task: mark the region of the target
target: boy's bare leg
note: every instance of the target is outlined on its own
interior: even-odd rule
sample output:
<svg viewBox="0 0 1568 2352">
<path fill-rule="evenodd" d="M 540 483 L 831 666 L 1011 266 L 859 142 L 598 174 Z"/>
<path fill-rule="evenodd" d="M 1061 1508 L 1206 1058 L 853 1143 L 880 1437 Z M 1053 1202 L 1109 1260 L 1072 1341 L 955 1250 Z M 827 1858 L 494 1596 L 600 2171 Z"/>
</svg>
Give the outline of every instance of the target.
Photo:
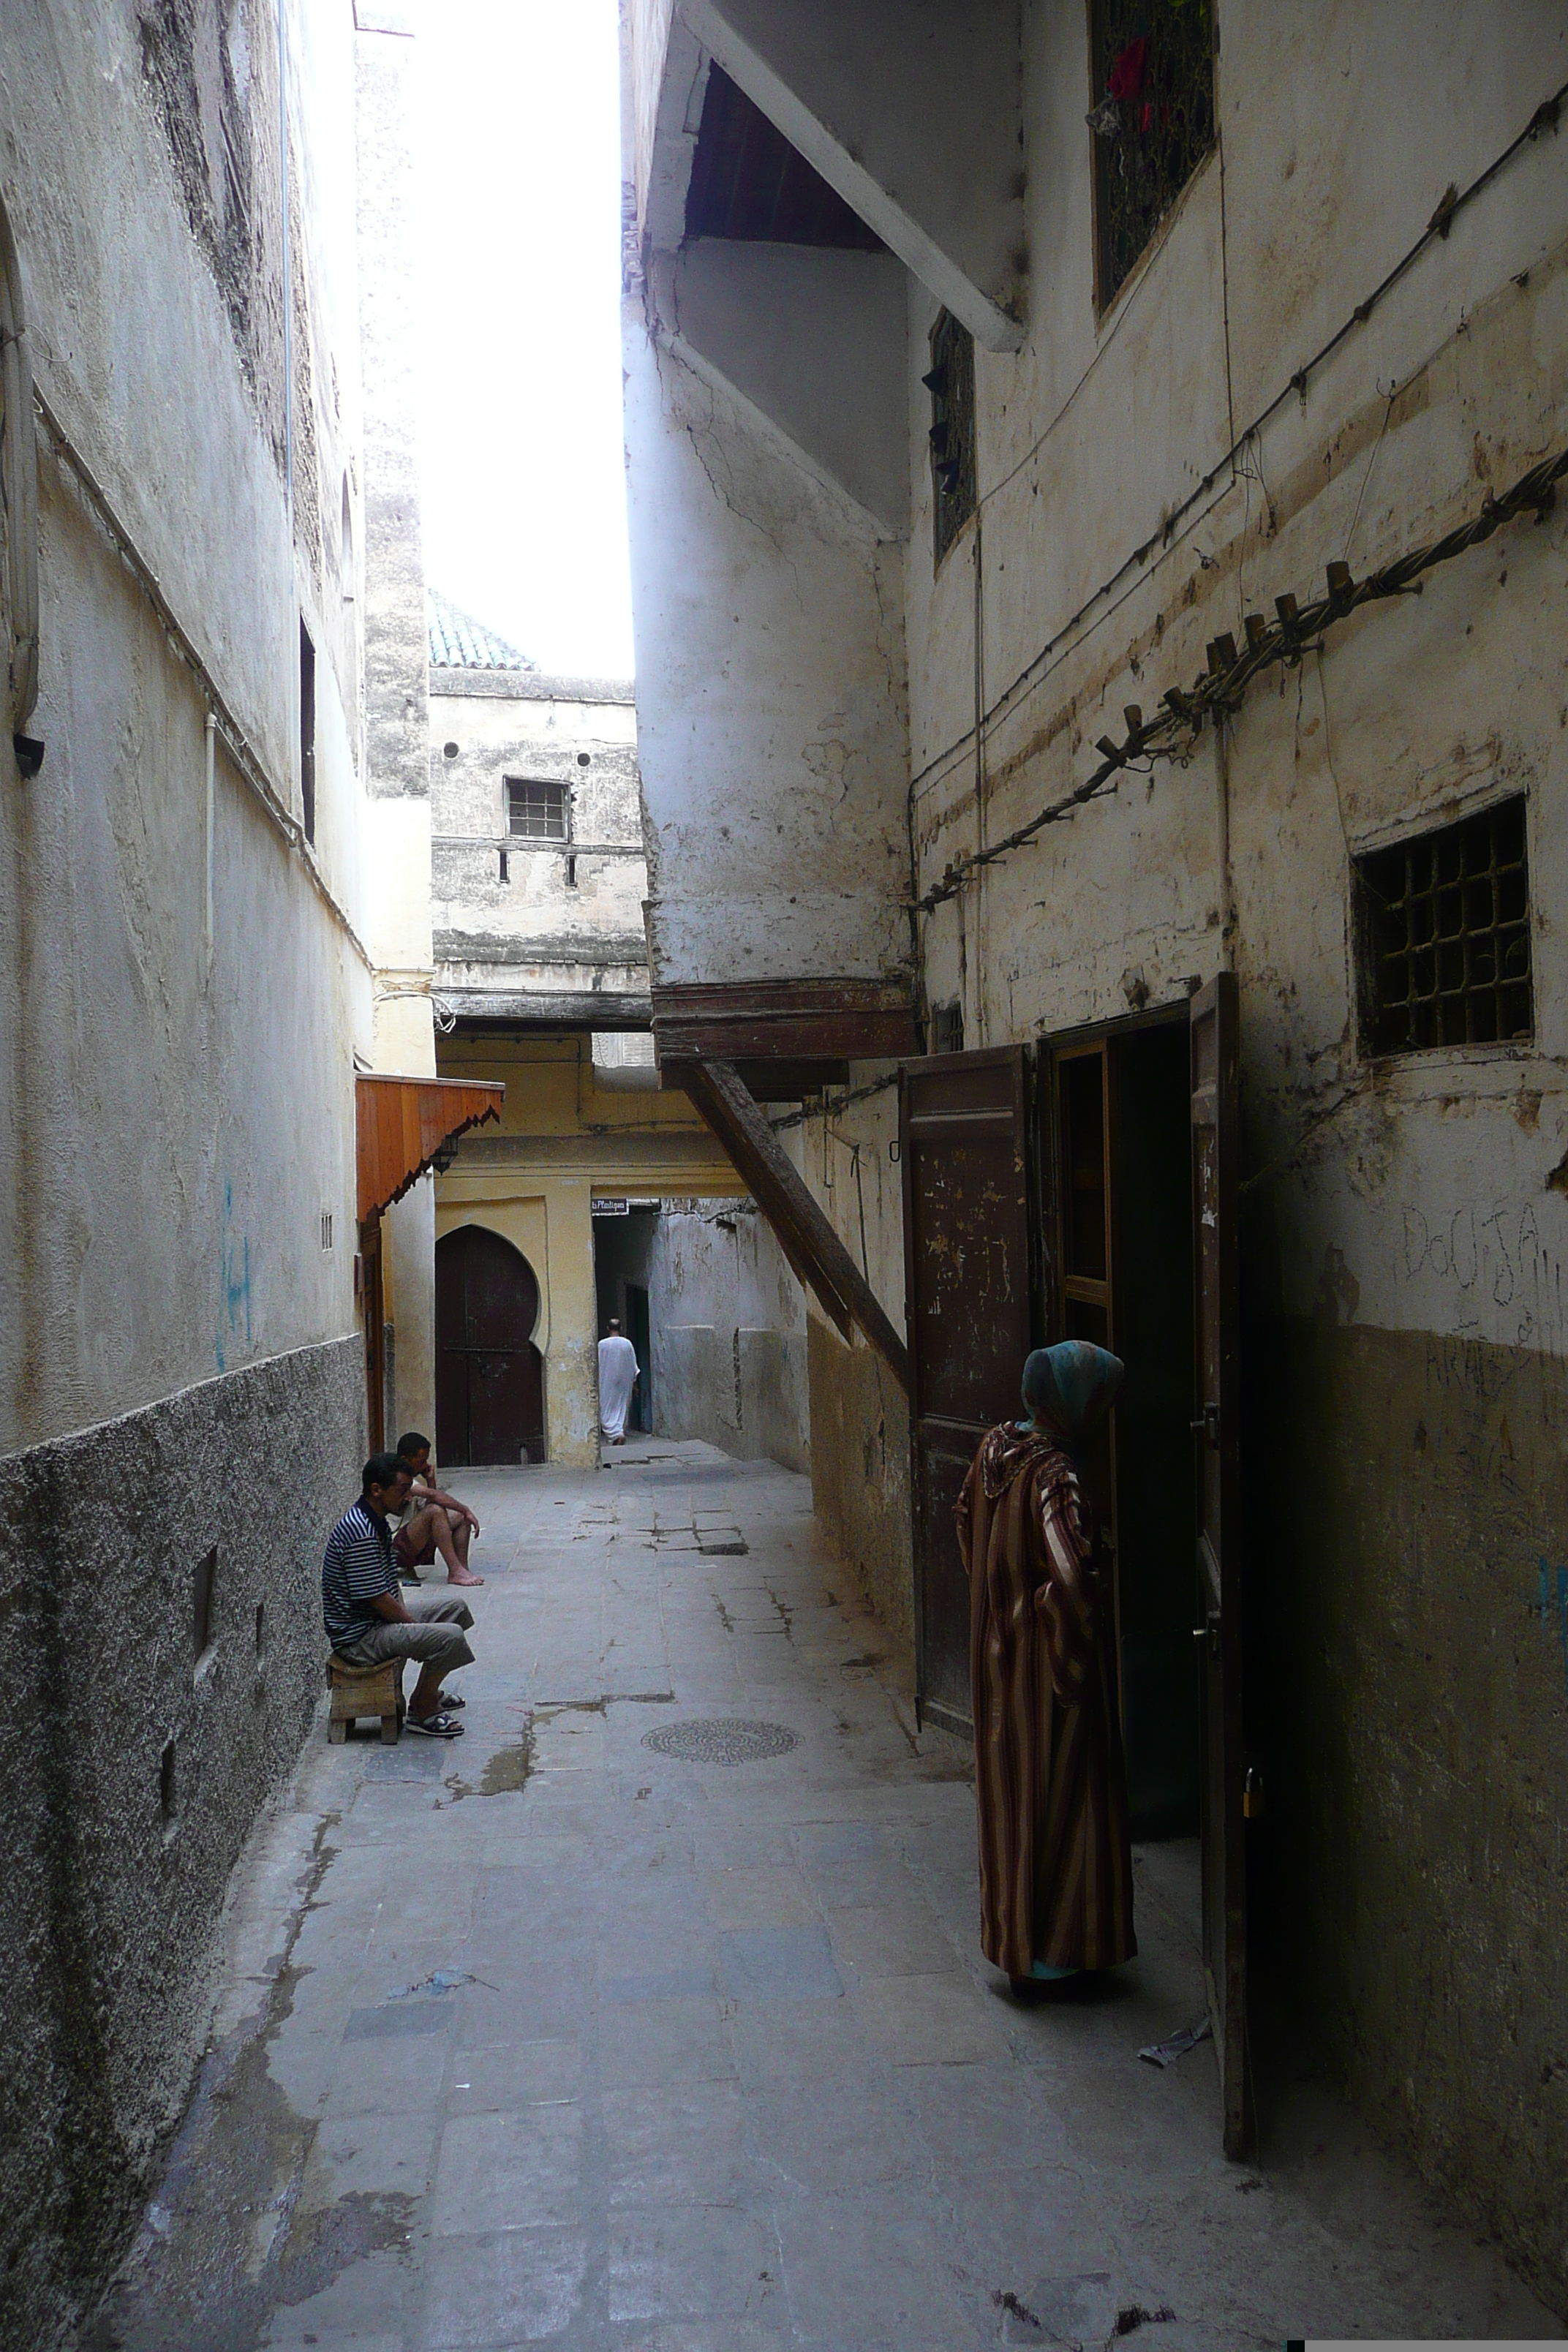
<svg viewBox="0 0 1568 2352">
<path fill-rule="evenodd" d="M 450 1513 L 444 1507 L 431 1506 L 430 1510 L 431 1530 L 437 1551 L 447 1566 L 447 1582 L 460 1586 L 483 1585 L 484 1579 L 470 1572 L 467 1565 L 471 1532 L 467 1519 L 454 1528 Z"/>
<path fill-rule="evenodd" d="M 469 1572 L 466 1564 L 470 1532 L 467 1521 L 462 1522 L 460 1553 L 454 1536 L 450 1516 L 444 1507 L 428 1504 L 409 1521 L 407 1534 L 417 1557 L 428 1539 L 447 1567 L 447 1581 L 459 1585 L 481 1585 L 485 1580 Z"/>
</svg>

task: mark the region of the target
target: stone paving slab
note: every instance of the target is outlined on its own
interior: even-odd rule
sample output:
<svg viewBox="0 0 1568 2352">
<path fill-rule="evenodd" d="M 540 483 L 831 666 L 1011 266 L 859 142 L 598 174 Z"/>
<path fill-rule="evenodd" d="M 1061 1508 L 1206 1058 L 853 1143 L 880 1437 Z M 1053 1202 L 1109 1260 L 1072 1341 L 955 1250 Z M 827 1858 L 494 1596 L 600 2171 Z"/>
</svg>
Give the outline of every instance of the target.
<svg viewBox="0 0 1568 2352">
<path fill-rule="evenodd" d="M 237 1874 L 207 2069 L 153 2209 L 94 2340 L 132 2352 L 302 2352 L 306 2345 L 367 2352 L 942 2352 L 990 2343 L 1096 2347 L 1133 2338 L 1151 2352 L 1210 2352 L 1306 2335 L 1546 2337 L 1563 2331 L 1461 2221 L 1321 2093 L 1287 2105 L 1256 2168 L 1223 2159 L 1212 2049 L 1156 2073 L 1135 2053 L 1202 2010 L 1192 1848 L 1141 1849 L 1136 1867 L 1140 1956 L 1100 1997 L 1021 2011 L 977 1952 L 973 1806 L 963 1749 L 913 1720 L 881 1676 L 886 1643 L 814 1535 L 806 1481 L 699 1446 L 645 1441 L 605 1454 L 606 1475 L 483 1471 L 454 1480 L 483 1520 L 464 1738 L 448 1746 L 327 1745 L 322 1717 L 286 1802 L 261 1826 Z M 780 1724 L 798 1735 L 788 1753 L 733 1766 L 681 1763 L 642 1744 L 650 1728 L 707 1716 Z"/>
</svg>

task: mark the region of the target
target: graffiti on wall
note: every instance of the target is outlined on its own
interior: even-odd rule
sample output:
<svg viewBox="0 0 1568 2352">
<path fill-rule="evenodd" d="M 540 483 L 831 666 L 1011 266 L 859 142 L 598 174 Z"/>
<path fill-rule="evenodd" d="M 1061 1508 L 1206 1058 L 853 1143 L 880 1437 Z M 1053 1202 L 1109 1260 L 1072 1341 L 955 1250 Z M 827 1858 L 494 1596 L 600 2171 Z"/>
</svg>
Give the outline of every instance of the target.
<svg viewBox="0 0 1568 2352">
<path fill-rule="evenodd" d="M 1568 1344 L 1563 1255 L 1542 1243 L 1535 1204 L 1529 1202 L 1463 1203 L 1446 1219 L 1432 1219 L 1412 1202 L 1401 1204 L 1401 1241 L 1396 1267 L 1406 1283 L 1434 1286 L 1447 1298 L 1452 1327 L 1458 1333 L 1480 1332 L 1484 1323 L 1497 1337 L 1500 1318 L 1509 1338 L 1520 1346 L 1562 1354 Z"/>
</svg>

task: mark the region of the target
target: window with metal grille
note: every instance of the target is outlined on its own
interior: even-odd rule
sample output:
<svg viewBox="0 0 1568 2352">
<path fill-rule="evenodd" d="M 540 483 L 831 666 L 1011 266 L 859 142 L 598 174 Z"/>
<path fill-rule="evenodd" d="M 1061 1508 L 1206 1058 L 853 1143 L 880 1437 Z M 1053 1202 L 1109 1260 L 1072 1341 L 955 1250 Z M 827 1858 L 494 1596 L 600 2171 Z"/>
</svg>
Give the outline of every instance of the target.
<svg viewBox="0 0 1568 2352">
<path fill-rule="evenodd" d="M 968 330 L 943 310 L 930 338 L 931 367 L 921 379 L 931 397 L 931 423 L 929 430 L 934 500 L 933 538 L 935 563 L 940 564 L 949 546 L 976 508 L 974 365 L 973 341 Z"/>
<path fill-rule="evenodd" d="M 314 844 L 316 818 L 316 656 L 312 640 L 302 620 L 300 625 L 300 696 L 299 713 L 301 803 L 303 828 L 307 841 Z"/>
<path fill-rule="evenodd" d="M 569 797 L 567 785 L 559 782 L 507 778 L 506 786 L 509 833 L 514 836 L 561 841 L 568 838 Z"/>
<path fill-rule="evenodd" d="M 1213 0 L 1089 0 L 1094 105 L 1088 118 L 1092 138 L 1096 241 L 1096 299 L 1100 310 L 1110 303 L 1193 173 L 1215 142 L 1215 29 Z"/>
<path fill-rule="evenodd" d="M 1375 1055 L 1406 1053 L 1429 1047 L 1507 1042 L 1533 1035 L 1530 902 L 1524 799 L 1518 796 L 1474 815 L 1353 860 L 1360 1038 L 1363 1051 Z"/>
</svg>

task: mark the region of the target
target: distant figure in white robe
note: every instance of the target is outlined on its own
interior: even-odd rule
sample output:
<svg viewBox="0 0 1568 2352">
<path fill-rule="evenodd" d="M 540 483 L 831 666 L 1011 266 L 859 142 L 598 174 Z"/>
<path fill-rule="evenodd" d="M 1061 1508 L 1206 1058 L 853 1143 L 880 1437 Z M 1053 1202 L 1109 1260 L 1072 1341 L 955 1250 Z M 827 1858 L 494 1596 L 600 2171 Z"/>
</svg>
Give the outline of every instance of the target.
<svg viewBox="0 0 1568 2352">
<path fill-rule="evenodd" d="M 633 1344 L 622 1335 L 618 1319 L 609 1319 L 606 1336 L 598 1343 L 598 1370 L 601 1424 L 604 1436 L 613 1444 L 625 1444 L 627 1417 L 633 1395 L 639 1378 L 639 1367 Z"/>
</svg>

